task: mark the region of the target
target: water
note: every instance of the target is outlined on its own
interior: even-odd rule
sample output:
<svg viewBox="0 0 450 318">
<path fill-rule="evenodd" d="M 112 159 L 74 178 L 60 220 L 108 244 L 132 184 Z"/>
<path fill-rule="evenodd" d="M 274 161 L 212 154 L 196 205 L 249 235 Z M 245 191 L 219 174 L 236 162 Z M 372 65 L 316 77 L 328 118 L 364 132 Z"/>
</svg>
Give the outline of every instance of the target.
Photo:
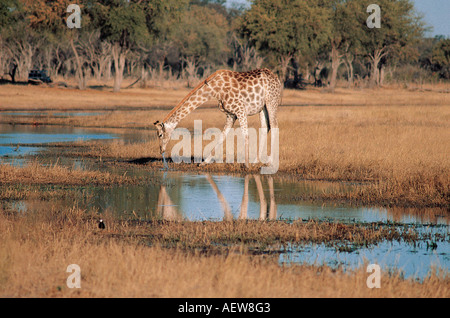
<svg viewBox="0 0 450 318">
<path fill-rule="evenodd" d="M 414 227 L 419 235 L 419 240 L 414 244 L 402 241 L 384 241 L 372 246 L 343 249 L 327 244 L 306 244 L 286 247 L 279 255 L 279 264 L 301 263 L 342 267 L 346 269 L 353 269 L 367 263 L 377 263 L 385 270 L 400 271 L 404 276 L 422 278 L 435 266 L 448 271 L 450 262 L 449 225 L 449 212 L 442 209 L 414 209 L 367 207 L 357 207 L 345 205 L 319 204 L 297 199 L 320 193 L 345 192 L 358 185 L 348 183 L 303 181 L 269 176 L 249 175 L 245 177 L 228 175 L 149 171 L 132 166 L 126 168 L 101 166 L 91 161 L 60 157 L 57 163 L 79 169 L 89 169 L 104 170 L 116 173 L 140 176 L 149 180 L 148 184 L 102 187 L 86 186 L 73 189 L 79 193 L 77 203 L 83 209 L 97 212 L 102 215 L 109 213 L 117 217 L 132 216 L 142 219 L 153 218 L 176 220 L 201 221 L 205 220 L 216 221 L 235 219 L 274 219 L 287 221 L 312 219 L 348 223 L 362 223 L 383 222 L 390 226 Z M 0 125 L 0 157 L 15 158 L 38 153 L 47 143 L 97 139 L 106 140 L 119 138 L 133 142 L 148 137 L 135 132 L 122 134 L 101 130 L 46 126 Z M 9 203 L 11 208 L 23 213 L 33 208 L 25 201 Z M 73 200 L 59 202 L 70 208 L 74 204 Z M 436 233 L 445 239 L 437 241 L 431 238 Z M 42 159 L 42 163 L 46 164 L 46 159 Z"/>
<path fill-rule="evenodd" d="M 349 270 L 371 263 L 378 264 L 385 271 L 398 272 L 406 278 L 413 277 L 422 280 L 434 266 L 448 271 L 450 262 L 449 215 L 445 211 L 438 209 L 419 211 L 412 209 L 390 209 L 386 208 L 319 205 L 299 201 L 290 203 L 282 194 L 288 192 L 293 195 L 311 194 L 317 191 L 334 191 L 338 188 L 348 189 L 350 185 L 337 183 L 304 181 L 300 182 L 267 176 L 254 176 L 244 177 L 225 175 L 195 174 L 175 172 L 145 172 L 130 167 L 127 171 L 129 175 L 147 176 L 149 182 L 145 185 L 135 185 L 104 187 L 83 187 L 79 189 L 80 199 L 76 201 L 80 208 L 96 211 L 101 215 L 111 214 L 117 217 L 131 217 L 141 219 L 154 219 L 201 221 L 205 220 L 216 221 L 236 219 L 280 219 L 285 221 L 314 219 L 333 222 L 362 223 L 382 222 L 389 226 L 397 227 L 401 230 L 413 229 L 418 235 L 418 240 L 414 243 L 402 241 L 382 241 L 375 245 L 365 246 L 353 246 L 345 242 L 329 242 L 332 244 L 320 244 L 310 243 L 284 247 L 279 256 L 279 264 L 299 263 L 314 265 L 322 265 Z M 64 203 L 69 209 L 75 203 L 71 199 Z M 18 207 L 23 212 L 26 208 L 22 202 Z M 83 169 L 83 164 L 79 163 L 79 167 Z M 118 174 L 123 171 L 113 171 Z"/>
<path fill-rule="evenodd" d="M 397 273 L 406 278 L 413 278 L 421 280 L 427 276 L 432 269 L 443 269 L 448 273 L 450 260 L 449 251 L 450 246 L 448 242 L 439 244 L 434 249 L 427 247 L 426 242 L 422 242 L 415 245 L 396 241 L 384 241 L 372 246 L 358 248 L 351 252 L 340 252 L 337 248 L 329 247 L 324 244 L 307 244 L 303 246 L 288 247 L 279 257 L 279 264 L 288 264 L 299 263 L 319 266 L 323 265 L 327 265 L 333 268 L 341 267 L 345 271 L 357 269 L 364 265 L 373 264 L 378 264 L 384 272 Z"/>
<path fill-rule="evenodd" d="M 18 125 L 0 124 L 0 157 L 12 157 L 30 155 L 36 154 L 43 149 L 42 144 L 72 142 L 84 140 L 102 140 L 118 138 L 118 135 L 100 130 L 80 128 L 76 128 L 57 126 L 42 126 Z"/>
<path fill-rule="evenodd" d="M 132 185 L 92 188 L 83 189 L 91 194 L 95 199 L 85 203 L 91 208 L 95 208 L 101 213 L 108 209 L 119 216 L 123 213 L 134 213 L 142 216 L 150 214 L 154 217 L 165 217 L 157 213 L 158 207 L 167 206 L 184 220 L 195 221 L 233 219 L 245 218 L 252 219 L 280 219 L 284 220 L 313 219 L 350 223 L 393 222 L 401 224 L 419 224 L 448 225 L 450 220 L 448 213 L 440 209 L 428 209 L 428 213 L 414 209 L 391 209 L 376 207 L 359 207 L 344 205 L 320 204 L 302 201 L 289 201 L 286 197 L 286 192 L 293 196 L 300 195 L 312 195 L 318 192 L 345 191 L 353 185 L 330 182 L 297 181 L 274 177 L 254 175 L 246 178 L 238 176 L 202 174 L 174 172 L 144 172 L 130 168 L 125 170 L 129 176 L 135 175 L 142 176 L 154 182 L 144 185 Z M 160 202 L 170 202 L 170 204 L 164 204 Z M 165 209 L 159 209 L 162 214 Z"/>
<path fill-rule="evenodd" d="M 25 146 L 19 147 L 11 145 L 0 145 L 0 157 L 15 156 L 33 155 L 38 153 L 38 152 L 43 149 L 39 147 L 33 147 Z"/>
</svg>

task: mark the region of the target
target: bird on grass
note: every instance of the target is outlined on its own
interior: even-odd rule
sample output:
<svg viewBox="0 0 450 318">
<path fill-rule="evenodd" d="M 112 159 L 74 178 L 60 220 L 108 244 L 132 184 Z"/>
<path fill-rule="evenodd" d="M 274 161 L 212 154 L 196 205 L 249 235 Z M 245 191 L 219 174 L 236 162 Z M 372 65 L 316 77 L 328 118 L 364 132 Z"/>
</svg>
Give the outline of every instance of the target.
<svg viewBox="0 0 450 318">
<path fill-rule="evenodd" d="M 102 219 L 100 219 L 99 222 L 98 226 L 100 230 L 101 229 L 105 229 L 105 225 Z"/>
</svg>

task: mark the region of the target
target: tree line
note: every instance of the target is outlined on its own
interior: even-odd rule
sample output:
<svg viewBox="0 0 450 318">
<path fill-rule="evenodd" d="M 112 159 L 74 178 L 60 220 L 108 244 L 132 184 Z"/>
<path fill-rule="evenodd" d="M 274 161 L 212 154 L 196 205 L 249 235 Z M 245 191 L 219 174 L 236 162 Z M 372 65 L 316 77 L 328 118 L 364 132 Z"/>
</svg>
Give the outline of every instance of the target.
<svg viewBox="0 0 450 318">
<path fill-rule="evenodd" d="M 125 76 L 136 78 L 144 84 L 147 78 L 184 79 L 190 87 L 199 79 L 220 68 L 241 71 L 264 67 L 274 70 L 287 87 L 301 88 L 308 84 L 334 89 L 338 79 L 345 81 L 349 86 L 365 84 L 374 86 L 381 85 L 387 80 L 434 80 L 450 78 L 450 40 L 443 37 L 425 38 L 427 27 L 410 0 L 252 0 L 248 6 L 232 7 L 226 6 L 225 0 L 20 0 L 1 0 L 0 5 L 0 76 L 15 81 L 26 81 L 30 69 L 46 69 L 52 77 L 63 76 L 76 78 L 79 89 L 85 89 L 90 78 L 102 81 L 114 80 L 114 91 L 119 91 Z M 67 21 L 71 14 L 67 9 L 73 3 L 80 8 L 81 28 L 69 28 Z M 377 19 L 369 9 L 375 1 L 380 10 L 379 27 L 370 26 L 370 19 Z"/>
</svg>

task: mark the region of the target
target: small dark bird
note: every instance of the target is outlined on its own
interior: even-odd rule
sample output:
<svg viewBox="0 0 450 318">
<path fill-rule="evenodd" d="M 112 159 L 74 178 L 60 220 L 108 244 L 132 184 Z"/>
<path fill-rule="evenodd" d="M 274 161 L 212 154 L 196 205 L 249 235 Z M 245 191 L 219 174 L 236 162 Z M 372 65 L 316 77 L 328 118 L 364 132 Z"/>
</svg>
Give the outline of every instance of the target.
<svg viewBox="0 0 450 318">
<path fill-rule="evenodd" d="M 101 218 L 98 225 L 99 229 L 105 229 L 105 225 L 102 219 Z"/>
</svg>

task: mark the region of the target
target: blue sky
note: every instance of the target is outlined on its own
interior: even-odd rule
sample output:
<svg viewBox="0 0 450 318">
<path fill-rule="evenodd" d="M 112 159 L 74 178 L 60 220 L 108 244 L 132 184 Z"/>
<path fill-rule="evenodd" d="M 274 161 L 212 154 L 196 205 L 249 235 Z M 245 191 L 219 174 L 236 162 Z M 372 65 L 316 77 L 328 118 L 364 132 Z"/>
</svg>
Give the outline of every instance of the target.
<svg viewBox="0 0 450 318">
<path fill-rule="evenodd" d="M 412 0 L 414 3 L 417 11 L 424 14 L 424 20 L 428 25 L 433 27 L 433 30 L 427 34 L 428 36 L 443 35 L 450 37 L 450 0 Z M 236 3 L 247 3 L 250 1 L 244 0 L 227 0 L 227 4 Z M 376 0 L 373 0 L 373 3 L 376 3 Z"/>
<path fill-rule="evenodd" d="M 450 0 L 412 0 L 415 4 L 416 10 L 423 13 L 425 22 L 429 25 L 433 26 L 434 30 L 431 33 L 432 36 L 437 35 L 444 35 L 450 37 Z"/>
</svg>

